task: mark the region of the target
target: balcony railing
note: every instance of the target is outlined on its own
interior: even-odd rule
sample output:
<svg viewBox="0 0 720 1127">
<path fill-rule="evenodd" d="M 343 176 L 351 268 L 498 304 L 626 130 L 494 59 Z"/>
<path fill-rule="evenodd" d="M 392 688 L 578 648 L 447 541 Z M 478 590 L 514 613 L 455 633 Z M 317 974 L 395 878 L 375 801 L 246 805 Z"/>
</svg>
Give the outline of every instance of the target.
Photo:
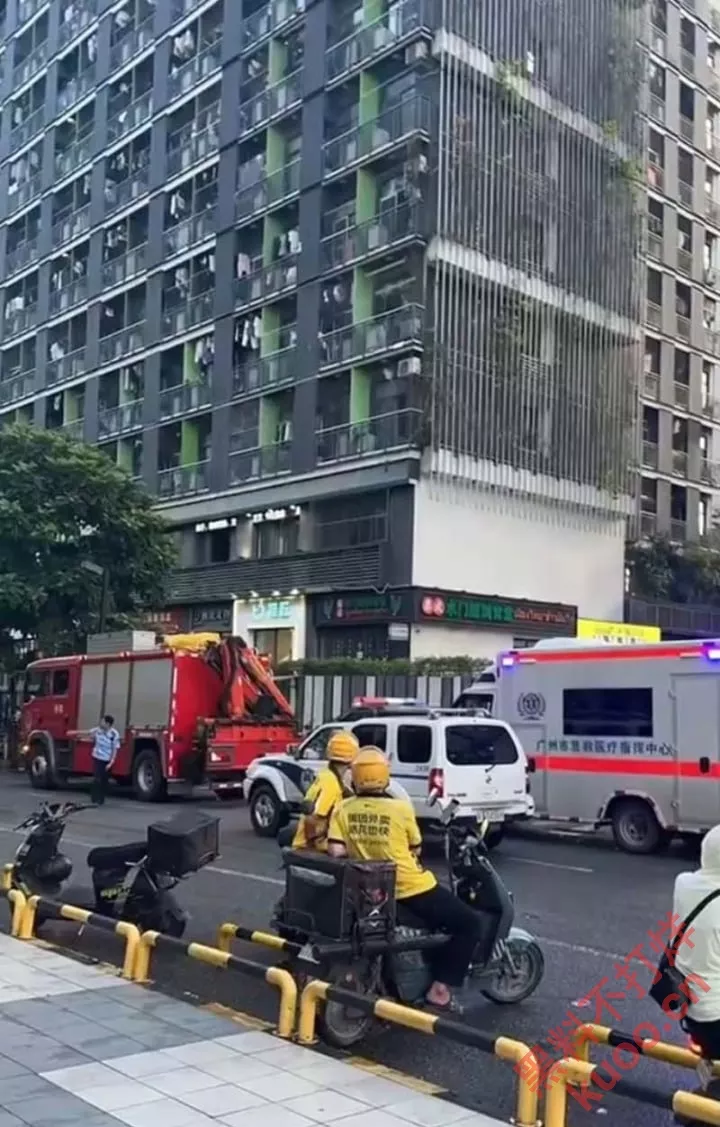
<svg viewBox="0 0 720 1127">
<path fill-rule="evenodd" d="M 281 81 L 267 88 L 240 106 L 240 124 L 239 131 L 240 137 L 259 128 L 264 128 L 273 121 L 282 117 L 298 106 L 302 100 L 302 68 L 282 79 Z"/>
<path fill-rule="evenodd" d="M 429 133 L 431 122 L 431 109 L 429 101 L 421 96 L 413 96 L 387 109 L 372 120 L 361 124 L 339 137 L 327 141 L 323 147 L 324 175 L 332 175 L 353 164 L 373 157 L 404 141 L 415 133 Z"/>
<path fill-rule="evenodd" d="M 32 202 L 37 197 L 40 195 L 42 188 L 42 177 L 39 172 L 24 181 L 15 185 L 15 191 L 9 186 L 7 197 L 7 205 L 8 215 L 12 215 L 21 208 Z"/>
<path fill-rule="evenodd" d="M 214 73 L 221 66 L 222 41 L 219 37 L 214 43 L 210 44 L 183 65 L 174 73 L 168 75 L 168 96 L 170 101 L 187 93 L 194 87 Z"/>
<path fill-rule="evenodd" d="M 54 218 L 51 233 L 52 248 L 56 248 L 84 234 L 90 227 L 90 203 L 76 209 L 73 205 L 65 209 Z"/>
<path fill-rule="evenodd" d="M 651 95 L 649 101 L 649 114 L 652 119 L 661 123 L 664 123 L 665 119 L 666 107 L 664 99 L 661 98 L 655 95 Z"/>
<path fill-rule="evenodd" d="M 355 362 L 365 362 L 373 356 L 414 346 L 422 346 L 423 338 L 424 311 L 421 305 L 409 304 L 391 312 L 327 334 L 320 338 L 320 368 L 338 365 L 346 366 Z"/>
<path fill-rule="evenodd" d="M 299 191 L 300 173 L 300 160 L 295 160 L 274 173 L 262 179 L 241 187 L 236 194 L 236 219 L 241 220 L 247 219 L 260 212 L 291 197 Z"/>
<path fill-rule="evenodd" d="M 321 268 L 325 270 L 344 266 L 408 239 L 422 234 L 422 210 L 419 205 L 407 203 L 386 211 L 367 221 L 324 238 L 320 246 Z"/>
<path fill-rule="evenodd" d="M 32 18 L 40 8 L 42 4 L 46 0 L 18 0 L 18 12 L 17 16 L 18 26 L 20 27 Z"/>
<path fill-rule="evenodd" d="M 304 14 L 307 0 L 272 0 L 266 6 L 244 19 L 242 34 L 242 49 L 245 50 L 255 45 L 260 39 L 283 30 L 285 25 L 290 23 Z"/>
<path fill-rule="evenodd" d="M 646 302 L 646 320 L 648 325 L 656 328 L 660 328 L 662 324 L 662 306 L 649 300 Z"/>
<path fill-rule="evenodd" d="M 297 286 L 297 271 L 298 255 L 287 255 L 277 262 L 235 281 L 235 307 L 239 309 L 252 303 L 272 296 L 276 296 Z"/>
<path fill-rule="evenodd" d="M 6 311 L 3 320 L 3 333 L 4 337 L 9 338 L 30 330 L 37 324 L 38 316 L 38 310 L 37 301 L 27 305 L 22 309 L 11 312 Z"/>
<path fill-rule="evenodd" d="M 266 356 L 258 358 L 234 370 L 233 375 L 233 396 L 238 397 L 244 395 L 292 384 L 297 377 L 297 349 L 294 344 Z"/>
<path fill-rule="evenodd" d="M 208 489 L 208 483 L 209 461 L 206 460 L 195 464 L 163 470 L 158 472 L 158 495 L 160 499 L 165 499 L 203 492 Z"/>
<path fill-rule="evenodd" d="M 674 381 L 674 404 L 684 410 L 688 410 L 690 401 L 690 389 L 688 384 L 677 381 Z"/>
<path fill-rule="evenodd" d="M 103 264 L 103 285 L 107 288 L 120 284 L 129 279 L 136 276 L 146 268 L 147 254 L 147 245 L 146 243 L 129 250 L 126 254 L 120 256 Z"/>
<path fill-rule="evenodd" d="M 55 153 L 54 160 L 54 169 L 56 178 L 61 179 L 70 175 L 79 168 L 90 161 L 92 157 L 93 126 L 90 126 L 85 135 L 81 136 L 66 149 Z"/>
<path fill-rule="evenodd" d="M 167 177 L 174 177 L 217 152 L 219 141 L 218 122 L 212 119 L 202 129 L 198 129 L 196 121 L 191 123 L 174 133 L 168 138 L 167 161 Z"/>
<path fill-rule="evenodd" d="M 657 469 L 658 465 L 658 446 L 657 442 L 647 441 L 643 441 L 642 446 L 642 467 L 649 469 Z"/>
<path fill-rule="evenodd" d="M 21 372 L 4 379 L 0 383 L 0 405 L 5 406 L 9 405 L 32 394 L 35 389 L 36 374 L 35 369 Z"/>
<path fill-rule="evenodd" d="M 204 0 L 171 0 L 171 19 L 172 23 L 177 22 L 186 16 L 190 14 L 204 2 Z"/>
<path fill-rule="evenodd" d="M 162 325 L 163 336 L 169 336 L 184 332 L 196 325 L 212 319 L 214 312 L 215 285 L 201 292 L 181 298 L 177 293 L 172 293 L 169 298 L 166 293 L 163 304 Z"/>
<path fill-rule="evenodd" d="M 5 267 L 6 275 L 9 276 L 35 263 L 38 259 L 38 235 L 20 243 L 11 249 L 6 250 Z"/>
<path fill-rule="evenodd" d="M 13 84 L 16 88 L 21 86 L 30 81 L 31 78 L 40 71 L 47 61 L 47 39 L 28 54 L 29 55 L 13 68 Z"/>
<path fill-rule="evenodd" d="M 690 317 L 679 313 L 676 316 L 676 330 L 677 336 L 689 342 L 691 335 L 691 324 Z"/>
<path fill-rule="evenodd" d="M 62 113 L 66 112 L 77 102 L 96 86 L 95 68 L 91 67 L 87 71 L 72 78 L 65 86 L 58 90 L 57 97 L 57 108 Z"/>
<path fill-rule="evenodd" d="M 90 25 L 96 16 L 96 0 L 83 0 L 83 3 L 74 9 L 70 6 L 65 6 L 72 15 L 61 22 L 58 34 L 58 46 L 62 47 L 71 41 Z"/>
<path fill-rule="evenodd" d="M 316 432 L 316 450 L 317 462 L 321 464 L 383 453 L 396 448 L 418 447 L 422 445 L 422 411 L 415 409 L 380 415 L 365 420 L 324 429 Z"/>
<path fill-rule="evenodd" d="M 122 329 L 117 332 L 101 338 L 99 342 L 99 363 L 103 365 L 123 358 L 142 349 L 146 346 L 145 337 L 146 321 L 140 321 L 131 326 Z"/>
<path fill-rule="evenodd" d="M 46 367 L 46 383 L 50 386 L 85 374 L 85 346 L 81 346 L 73 351 L 55 359 L 49 358 Z"/>
<path fill-rule="evenodd" d="M 87 299 L 87 277 L 81 277 L 60 289 L 51 291 L 49 302 L 50 315 L 57 315 L 71 308 Z"/>
<path fill-rule="evenodd" d="M 152 91 L 148 91 L 133 102 L 114 112 L 110 108 L 107 126 L 109 140 L 115 141 L 148 121 L 152 115 Z"/>
<path fill-rule="evenodd" d="M 110 45 L 110 72 L 114 71 L 129 62 L 133 57 L 141 52 L 153 42 L 153 17 L 151 16 L 138 27 L 128 31 L 118 42 Z"/>
<path fill-rule="evenodd" d="M 23 122 L 11 131 L 9 140 L 10 148 L 10 153 L 14 152 L 27 143 L 37 134 L 41 131 L 45 123 L 45 105 L 39 107 Z"/>
<path fill-rule="evenodd" d="M 658 399 L 660 390 L 660 375 L 658 372 L 646 371 L 644 374 L 643 389 L 643 393 L 647 398 Z"/>
<path fill-rule="evenodd" d="M 66 422 L 59 428 L 64 436 L 78 441 L 82 440 L 84 432 L 84 418 L 78 418 Z"/>
<path fill-rule="evenodd" d="M 687 520 L 671 519 L 670 522 L 669 532 L 670 540 L 676 543 L 684 543 L 687 538 Z"/>
<path fill-rule="evenodd" d="M 109 408 L 101 409 L 98 414 L 98 438 L 103 439 L 112 438 L 142 426 L 143 399 L 140 399 Z"/>
<path fill-rule="evenodd" d="M 641 537 L 652 537 L 656 535 L 658 530 L 658 518 L 656 513 L 650 512 L 640 512 L 639 517 L 639 528 Z"/>
<path fill-rule="evenodd" d="M 432 5 L 425 0 L 403 0 L 398 4 L 394 4 L 391 12 L 385 14 L 366 27 L 362 27 L 343 40 L 330 46 L 326 54 L 326 74 L 329 82 L 343 77 L 359 66 L 365 66 L 375 58 L 395 49 L 405 39 L 411 37 L 422 29 L 432 31 Z"/>
<path fill-rule="evenodd" d="M 230 474 L 230 480 L 232 484 L 237 484 L 245 481 L 284 474 L 291 472 L 291 443 L 278 443 L 250 450 L 244 450 L 231 453 L 229 458 Z"/>
<path fill-rule="evenodd" d="M 679 271 L 691 277 L 693 262 L 692 255 L 689 251 L 678 249 L 677 254 L 677 267 Z"/>
<path fill-rule="evenodd" d="M 105 213 L 107 217 L 149 192 L 149 164 L 144 164 L 133 170 L 125 179 L 118 181 L 106 179 L 104 191 L 105 205 Z"/>
<path fill-rule="evenodd" d="M 184 415 L 195 411 L 207 409 L 211 405 L 212 399 L 211 380 L 203 380 L 196 383 L 184 383 L 160 391 L 159 402 L 159 416 L 161 420 L 166 420 Z"/>
<path fill-rule="evenodd" d="M 706 328 L 704 333 L 705 343 L 705 347 L 707 351 L 716 356 L 720 356 L 720 329 L 714 328 Z"/>
<path fill-rule="evenodd" d="M 680 114 L 679 117 L 679 131 L 682 138 L 688 141 L 692 142 L 694 138 L 695 126 L 694 119 Z"/>
<path fill-rule="evenodd" d="M 689 459 L 687 450 L 672 449 L 671 470 L 673 474 L 687 478 Z"/>
<path fill-rule="evenodd" d="M 720 415 L 720 403 L 717 399 L 706 397 L 701 405 L 701 413 L 705 416 L 712 419 L 717 419 Z"/>
<path fill-rule="evenodd" d="M 714 488 L 720 487 L 720 464 L 709 460 L 701 460 L 700 464 L 699 475 L 701 481 L 712 486 Z"/>
<path fill-rule="evenodd" d="M 163 243 L 164 257 L 168 258 L 186 251 L 197 244 L 215 235 L 216 208 L 212 206 L 183 220 L 163 233 Z"/>
</svg>

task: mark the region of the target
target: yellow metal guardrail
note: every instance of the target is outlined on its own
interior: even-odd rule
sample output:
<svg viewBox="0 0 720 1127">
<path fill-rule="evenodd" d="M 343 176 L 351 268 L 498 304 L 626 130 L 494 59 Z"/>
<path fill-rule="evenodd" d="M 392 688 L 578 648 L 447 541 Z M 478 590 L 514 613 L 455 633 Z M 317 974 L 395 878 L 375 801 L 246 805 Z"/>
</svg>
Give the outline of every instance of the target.
<svg viewBox="0 0 720 1127">
<path fill-rule="evenodd" d="M 267 967 L 249 960 L 234 956 L 227 951 L 193 942 L 188 943 L 155 931 L 147 931 L 141 935 L 135 967 L 135 981 L 142 983 L 149 980 L 151 954 L 154 949 L 164 947 L 210 966 L 240 973 L 261 980 L 278 989 L 280 993 L 280 1010 L 278 1024 L 278 1036 L 288 1039 L 292 1037 L 295 1027 L 298 991 L 296 983 L 289 971 L 274 967 Z"/>
<path fill-rule="evenodd" d="M 577 1096 L 578 1100 L 586 1110 L 594 1110 L 606 1092 L 673 1112 L 677 1115 L 687 1117 L 699 1123 L 720 1127 L 720 1102 L 686 1091 L 663 1094 L 620 1078 L 613 1082 L 608 1082 L 608 1076 L 596 1076 L 599 1067 L 589 1062 L 567 1057 L 554 1065 L 546 1078 L 545 1127 L 567 1127 L 568 1092 L 577 1087 L 581 1089 L 583 1094 Z M 627 1048 L 633 1043 L 627 1042 Z"/>
<path fill-rule="evenodd" d="M 290 954 L 297 954 L 300 950 L 300 944 L 291 942 L 273 933 L 250 929 L 226 921 L 218 929 L 216 937 L 216 947 L 225 952 L 230 952 L 232 941 L 238 939 Z"/>
<path fill-rule="evenodd" d="M 113 919 L 74 905 L 60 903 L 37 896 L 31 896 L 26 903 L 19 926 L 18 937 L 25 940 L 33 938 L 36 924 L 37 912 L 41 910 L 45 918 L 70 920 L 94 928 L 114 933 L 125 940 L 125 947 L 122 973 L 123 977 L 132 980 L 135 975 L 135 967 L 140 947 L 140 932 L 136 926 L 126 921 Z"/>
<path fill-rule="evenodd" d="M 630 1033 L 590 1023 L 583 1024 L 575 1032 L 573 1039 L 575 1055 L 579 1060 L 590 1061 L 590 1045 L 595 1044 L 616 1047 L 622 1045 L 634 1045 L 641 1055 L 675 1066 L 695 1070 L 700 1059 L 696 1053 L 679 1045 L 659 1041 L 655 1036 L 658 1032 L 651 1022 L 642 1023 Z M 716 1076 L 720 1076 L 720 1060 L 713 1063 L 713 1071 Z M 639 1036 L 639 1031 L 644 1029 L 650 1034 L 647 1038 Z"/>
<path fill-rule="evenodd" d="M 518 1086 L 515 1121 L 516 1127 L 538 1127 L 538 1097 L 540 1070 L 536 1056 L 527 1044 L 503 1037 L 495 1037 L 476 1028 L 400 1004 L 391 1000 L 355 993 L 318 980 L 311 980 L 301 993 L 298 1034 L 297 1039 L 300 1045 L 313 1045 L 316 1041 L 316 1022 L 319 1003 L 331 1001 L 344 1004 L 353 1009 L 370 1014 L 380 1020 L 411 1029 L 424 1034 L 442 1036 L 449 1040 L 479 1049 L 518 1066 L 523 1062 L 523 1068 L 518 1073 Z"/>
<path fill-rule="evenodd" d="M 22 922 L 27 909 L 27 902 L 23 893 L 19 890 L 11 888 L 5 891 L 5 895 L 11 906 L 11 937 L 19 937 L 21 932 Z"/>
<path fill-rule="evenodd" d="M 14 863 L 8 863 L 3 866 L 0 876 L 0 891 L 5 892 L 10 891 L 12 887 L 12 876 L 14 868 Z"/>
</svg>

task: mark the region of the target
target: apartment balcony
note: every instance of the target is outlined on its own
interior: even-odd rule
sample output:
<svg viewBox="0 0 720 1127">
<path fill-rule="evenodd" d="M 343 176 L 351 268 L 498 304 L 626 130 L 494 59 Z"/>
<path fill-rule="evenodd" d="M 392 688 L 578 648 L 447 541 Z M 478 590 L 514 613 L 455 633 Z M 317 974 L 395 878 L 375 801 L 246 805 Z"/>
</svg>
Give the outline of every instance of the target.
<svg viewBox="0 0 720 1127">
<path fill-rule="evenodd" d="M 255 449 L 232 452 L 229 457 L 230 483 L 234 485 L 253 480 L 291 473 L 291 450 L 293 445 L 289 442 L 273 444 Z"/>
<path fill-rule="evenodd" d="M 691 335 L 691 322 L 689 317 L 678 313 L 676 316 L 676 333 L 678 337 L 688 342 L 690 341 Z"/>
<path fill-rule="evenodd" d="M 6 407 L 34 393 L 36 374 L 35 370 L 22 371 L 0 381 L 0 406 Z"/>
<path fill-rule="evenodd" d="M 645 372 L 643 379 L 643 395 L 648 398 L 658 401 L 660 392 L 660 374 L 656 372 Z"/>
<path fill-rule="evenodd" d="M 694 198 L 694 185 L 679 178 L 678 183 L 678 198 L 681 204 L 685 207 L 692 210 Z M 663 186 L 658 190 L 664 190 Z"/>
<path fill-rule="evenodd" d="M 65 437 L 78 441 L 82 441 L 84 433 L 84 419 L 78 418 L 64 423 L 59 429 Z"/>
<path fill-rule="evenodd" d="M 131 30 L 120 40 L 110 46 L 110 69 L 111 73 L 130 62 L 133 58 L 147 48 L 153 41 L 153 17 L 151 16 L 136 28 Z"/>
<path fill-rule="evenodd" d="M 715 356 L 720 356 L 720 330 L 713 328 L 705 327 L 704 334 L 704 344 L 705 350 Z"/>
<path fill-rule="evenodd" d="M 318 464 L 322 464 L 377 455 L 397 449 L 418 448 L 422 446 L 423 412 L 417 409 L 409 409 L 399 412 L 380 415 L 361 421 L 324 429 L 316 432 L 316 456 Z"/>
<path fill-rule="evenodd" d="M 13 153 L 29 142 L 33 137 L 41 132 L 45 123 L 45 106 L 43 105 L 34 111 L 24 122 L 17 126 L 11 131 L 9 140 L 10 152 Z"/>
<path fill-rule="evenodd" d="M 61 383 L 84 374 L 86 369 L 85 359 L 86 353 L 85 346 L 81 346 L 73 351 L 55 359 L 50 359 L 46 366 L 46 385 L 51 386 Z"/>
<path fill-rule="evenodd" d="M 679 449 L 673 449 L 671 459 L 671 474 L 687 479 L 688 474 L 689 460 L 688 451 Z"/>
<path fill-rule="evenodd" d="M 431 107 L 428 99 L 421 96 L 414 96 L 390 107 L 373 120 L 363 123 L 339 137 L 327 141 L 323 147 L 324 176 L 329 177 L 344 171 L 350 166 L 356 165 L 387 154 L 395 147 L 405 143 L 411 138 L 419 134 L 428 137 L 431 124 Z"/>
<path fill-rule="evenodd" d="M 86 277 L 81 277 L 60 289 L 51 291 L 49 301 L 50 316 L 54 316 L 62 313 L 87 300 L 88 290 Z"/>
<path fill-rule="evenodd" d="M 159 400 L 159 417 L 161 421 L 165 421 L 187 415 L 202 410 L 206 410 L 211 406 L 212 398 L 211 382 L 209 379 L 195 383 L 184 383 L 160 391 Z"/>
<path fill-rule="evenodd" d="M 189 60 L 174 73 L 168 76 L 168 100 L 172 101 L 188 93 L 196 86 L 209 77 L 220 68 L 222 51 L 222 40 L 220 36 L 216 41 L 208 46 Z"/>
<path fill-rule="evenodd" d="M 262 357 L 257 358 L 234 370 L 233 375 L 233 399 L 254 393 L 279 389 L 293 384 L 297 378 L 297 346 L 293 344 Z"/>
<path fill-rule="evenodd" d="M 302 68 L 282 79 L 281 81 L 267 88 L 240 106 L 240 118 L 239 135 L 242 137 L 258 129 L 264 128 L 287 115 L 302 103 Z"/>
<path fill-rule="evenodd" d="M 713 159 L 720 162 L 720 136 L 713 133 L 706 138 L 706 145 L 707 151 Z"/>
<path fill-rule="evenodd" d="M 646 321 L 647 325 L 656 328 L 661 328 L 662 324 L 662 306 L 649 300 L 646 303 Z"/>
<path fill-rule="evenodd" d="M 219 140 L 218 123 L 213 119 L 200 130 L 194 121 L 168 137 L 167 160 L 167 172 L 168 178 L 176 176 L 211 156 L 218 151 Z"/>
<path fill-rule="evenodd" d="M 236 217 L 238 221 L 244 221 L 259 213 L 284 202 L 299 192 L 300 172 L 300 160 L 295 160 L 263 179 L 242 187 L 236 192 Z"/>
<path fill-rule="evenodd" d="M 649 188 L 659 191 L 664 191 L 664 168 L 649 161 L 647 168 L 647 180 Z"/>
<path fill-rule="evenodd" d="M 195 295 L 180 295 L 176 290 L 164 304 L 162 319 L 162 332 L 165 337 L 182 333 L 195 326 L 211 320 L 214 314 L 215 287 L 213 286 Z"/>
<path fill-rule="evenodd" d="M 108 137 L 109 141 L 116 141 L 149 121 L 152 115 L 152 91 L 148 91 L 133 102 L 116 112 L 110 111 L 107 124 Z"/>
<path fill-rule="evenodd" d="M 695 126 L 694 119 L 680 114 L 679 117 L 679 133 L 682 138 L 692 143 L 694 139 Z"/>
<path fill-rule="evenodd" d="M 641 464 L 643 468 L 656 470 L 658 467 L 658 446 L 657 442 L 643 441 L 642 448 Z"/>
<path fill-rule="evenodd" d="M 326 53 L 326 75 L 328 83 L 344 80 L 357 69 L 363 69 L 373 64 L 386 54 L 391 53 L 423 31 L 430 37 L 434 26 L 434 5 L 428 0 L 403 0 L 398 4 L 394 4 L 391 13 L 386 13 L 367 26 L 359 28 L 351 35 L 329 47 Z"/>
<path fill-rule="evenodd" d="M 297 285 L 298 255 L 287 255 L 274 264 L 264 267 L 235 281 L 235 308 L 239 310 L 256 302 L 271 299 L 276 299 L 282 295 L 295 289 Z"/>
<path fill-rule="evenodd" d="M 62 180 L 92 160 L 92 149 L 93 131 L 91 127 L 84 136 L 80 137 L 64 151 L 56 153 L 54 157 L 54 168 L 56 180 Z"/>
<path fill-rule="evenodd" d="M 652 94 L 649 100 L 649 116 L 654 120 L 663 124 L 665 123 L 666 107 L 664 100 Z"/>
<path fill-rule="evenodd" d="M 690 389 L 688 384 L 674 381 L 674 402 L 676 406 L 685 411 L 689 410 L 690 400 Z"/>
<path fill-rule="evenodd" d="M 120 181 L 106 180 L 104 189 L 105 209 L 105 216 L 108 217 L 145 195 L 149 190 L 149 164 L 145 164 L 132 171 L 126 178 Z"/>
<path fill-rule="evenodd" d="M 716 33 L 720 34 L 720 8 L 716 7 L 714 1 L 709 6 L 710 25 Z"/>
<path fill-rule="evenodd" d="M 307 0 L 273 0 L 251 16 L 246 17 L 243 22 L 242 37 L 242 50 L 244 51 L 255 47 L 259 42 L 272 34 L 275 35 L 288 30 L 293 22 L 303 18 Z"/>
<path fill-rule="evenodd" d="M 320 343 L 320 368 L 339 366 L 347 367 L 355 363 L 365 363 L 372 358 L 379 358 L 384 354 L 422 348 L 423 339 L 424 311 L 422 305 L 410 304 L 390 312 L 321 336 Z"/>
<path fill-rule="evenodd" d="M 45 0 L 18 0 L 17 22 L 17 26 L 21 27 L 34 16 L 45 2 Z"/>
<path fill-rule="evenodd" d="M 208 488 L 209 468 L 209 459 L 195 464 L 158 471 L 158 497 L 162 500 L 205 492 Z"/>
<path fill-rule="evenodd" d="M 691 252 L 678 248 L 676 262 L 678 272 L 682 273 L 689 277 L 692 277 L 693 265 L 693 258 Z M 663 256 L 662 243 L 660 250 L 656 257 L 662 260 Z"/>
<path fill-rule="evenodd" d="M 143 400 L 140 399 L 109 408 L 101 409 L 98 413 L 98 436 L 99 440 L 115 438 L 142 427 Z"/>
<path fill-rule="evenodd" d="M 72 205 L 56 216 L 51 229 L 51 237 L 52 247 L 55 249 L 81 236 L 90 229 L 90 202 L 82 207 L 76 208 Z"/>
<path fill-rule="evenodd" d="M 47 40 L 37 46 L 25 59 L 13 68 L 13 87 L 18 88 L 28 82 L 46 65 L 47 59 Z"/>
<path fill-rule="evenodd" d="M 647 254 L 651 257 L 661 261 L 663 260 L 664 254 L 662 226 L 659 232 L 652 230 L 648 222 L 647 243 Z"/>
<path fill-rule="evenodd" d="M 82 98 L 96 87 L 95 68 L 76 76 L 57 93 L 57 111 L 62 114 L 66 112 Z"/>
<path fill-rule="evenodd" d="M 39 172 L 23 182 L 16 184 L 14 191 L 10 185 L 7 195 L 7 211 L 8 217 L 29 204 L 40 195 L 42 188 L 42 176 Z"/>
<path fill-rule="evenodd" d="M 720 463 L 702 459 L 700 463 L 699 477 L 700 481 L 716 489 L 720 487 Z"/>
<path fill-rule="evenodd" d="M 639 515 L 639 531 L 641 537 L 655 537 L 658 533 L 658 520 L 657 513 L 641 511 Z"/>
<path fill-rule="evenodd" d="M 38 315 L 38 308 L 36 302 L 26 306 L 22 309 L 11 312 L 6 311 L 3 320 L 3 338 L 7 339 L 31 330 L 37 325 Z"/>
<path fill-rule="evenodd" d="M 420 205 L 408 203 L 393 209 L 389 209 L 367 221 L 324 238 L 320 245 L 321 270 L 329 270 L 346 267 L 359 260 L 372 256 L 381 257 L 385 251 L 394 252 L 396 248 L 410 240 L 424 241 L 423 227 L 424 211 Z"/>
<path fill-rule="evenodd" d="M 38 261 L 38 236 L 17 244 L 14 248 L 6 250 L 5 261 L 6 278 L 28 267 Z"/>
<path fill-rule="evenodd" d="M 695 56 L 690 52 L 685 50 L 681 50 L 680 55 L 680 66 L 682 71 L 689 76 L 693 77 L 695 73 Z"/>
<path fill-rule="evenodd" d="M 163 233 L 163 257 L 168 258 L 185 252 L 194 246 L 215 236 L 216 207 L 212 206 L 183 220 Z"/>
<path fill-rule="evenodd" d="M 122 360 L 129 355 L 140 351 L 146 347 L 146 324 L 144 320 L 133 325 L 122 329 L 117 332 L 101 338 L 99 342 L 99 363 L 103 365 Z"/>
<path fill-rule="evenodd" d="M 714 419 L 716 420 L 720 418 L 720 401 L 713 398 L 705 398 L 705 399 L 701 406 L 701 411 L 702 415 L 710 419 Z"/>
<path fill-rule="evenodd" d="M 707 83 L 707 88 L 709 93 L 716 98 L 720 98 L 720 76 L 716 75 L 711 69 Z"/>
<path fill-rule="evenodd" d="M 705 214 L 707 219 L 716 227 L 720 227 L 720 202 L 717 201 L 707 192 L 705 202 Z"/>
<path fill-rule="evenodd" d="M 205 0 L 171 0 L 171 24 L 177 22 L 190 14 L 202 4 Z"/>
<path fill-rule="evenodd" d="M 97 15 L 97 0 L 83 0 L 83 2 L 74 9 L 70 8 L 73 13 L 70 17 L 62 21 L 58 33 L 58 47 L 62 48 L 83 32 L 93 21 Z"/>
<path fill-rule="evenodd" d="M 147 244 L 145 243 L 129 250 L 126 254 L 122 255 L 103 264 L 103 288 L 110 288 L 121 284 L 136 276 L 146 269 L 147 257 Z"/>
<path fill-rule="evenodd" d="M 675 519 L 671 519 L 669 527 L 669 537 L 672 542 L 677 543 L 684 543 L 687 539 L 687 524 L 686 520 Z"/>
</svg>

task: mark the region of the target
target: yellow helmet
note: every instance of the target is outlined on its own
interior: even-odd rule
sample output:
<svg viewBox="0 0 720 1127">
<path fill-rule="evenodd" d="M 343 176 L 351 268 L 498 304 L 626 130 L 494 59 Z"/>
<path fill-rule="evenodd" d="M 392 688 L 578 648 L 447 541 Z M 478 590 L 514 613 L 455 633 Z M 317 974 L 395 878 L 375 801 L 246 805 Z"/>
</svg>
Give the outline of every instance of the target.
<svg viewBox="0 0 720 1127">
<path fill-rule="evenodd" d="M 388 762 L 381 750 L 376 747 L 365 747 L 360 751 L 352 762 L 351 771 L 352 781 L 354 789 L 358 794 L 375 791 L 380 792 L 386 789 L 390 780 L 390 770 Z"/>
<path fill-rule="evenodd" d="M 330 737 L 327 747 L 327 755 L 328 761 L 348 764 L 352 762 L 359 750 L 359 744 L 356 737 L 351 732 L 344 730 L 339 730 Z"/>
</svg>

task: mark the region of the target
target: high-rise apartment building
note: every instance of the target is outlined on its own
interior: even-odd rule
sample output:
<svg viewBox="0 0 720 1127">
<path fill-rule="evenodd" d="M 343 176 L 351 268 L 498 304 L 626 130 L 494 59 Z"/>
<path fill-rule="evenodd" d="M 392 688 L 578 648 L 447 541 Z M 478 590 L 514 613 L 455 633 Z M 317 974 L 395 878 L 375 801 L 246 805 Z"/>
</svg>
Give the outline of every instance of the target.
<svg viewBox="0 0 720 1127">
<path fill-rule="evenodd" d="M 642 454 L 638 523 L 641 534 L 666 534 L 679 543 L 704 535 L 712 526 L 720 485 L 720 278 L 720 7 L 705 0 L 650 0 L 650 24 L 646 306 L 645 357 L 642 390 Z"/>
<path fill-rule="evenodd" d="M 170 599 L 194 625 L 230 619 L 272 653 L 472 653 L 548 633 L 573 632 L 575 612 L 604 619 L 622 616 L 624 526 L 631 509 L 630 463 L 636 416 L 636 375 L 641 347 L 639 181 L 646 143 L 640 114 L 644 70 L 637 35 L 644 7 L 635 0 L 43 0 L 0 0 L 4 40 L 0 145 L 0 416 L 77 434 L 146 482 L 176 531 L 181 561 Z M 683 412 L 699 404 L 700 374 Z M 697 203 L 705 201 L 697 156 Z M 700 306 L 687 322 L 700 332 Z"/>
</svg>

